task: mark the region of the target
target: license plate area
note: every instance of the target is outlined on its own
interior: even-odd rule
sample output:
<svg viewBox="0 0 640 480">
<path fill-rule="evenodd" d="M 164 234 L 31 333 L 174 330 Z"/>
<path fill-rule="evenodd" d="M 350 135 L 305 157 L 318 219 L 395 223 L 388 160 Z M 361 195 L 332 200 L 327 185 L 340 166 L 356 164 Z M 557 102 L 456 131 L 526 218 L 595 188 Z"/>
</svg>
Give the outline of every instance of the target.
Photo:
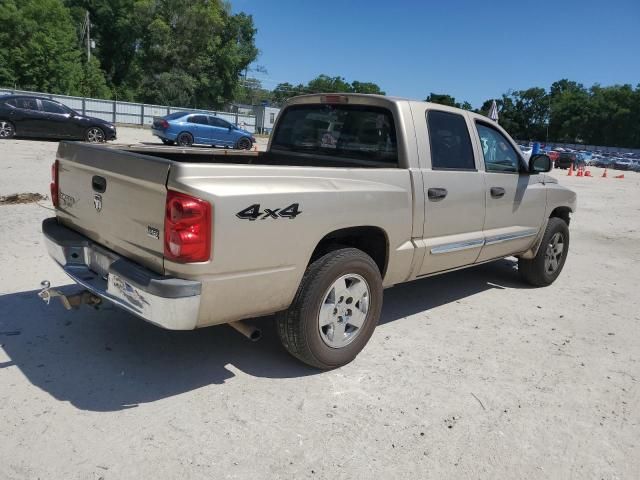
<svg viewBox="0 0 640 480">
<path fill-rule="evenodd" d="M 117 256 L 111 252 L 94 244 L 89 250 L 88 259 L 89 265 L 89 269 L 95 272 L 103 278 L 107 280 L 108 276 L 109 268 L 113 262 L 117 261 Z"/>
</svg>

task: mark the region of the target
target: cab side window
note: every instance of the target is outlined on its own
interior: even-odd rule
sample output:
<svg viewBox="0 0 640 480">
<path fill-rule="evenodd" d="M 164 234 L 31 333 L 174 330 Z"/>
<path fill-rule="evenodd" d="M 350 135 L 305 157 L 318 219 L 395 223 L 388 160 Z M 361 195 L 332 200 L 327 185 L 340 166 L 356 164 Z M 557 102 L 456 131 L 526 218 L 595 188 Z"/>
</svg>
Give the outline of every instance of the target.
<svg viewBox="0 0 640 480">
<path fill-rule="evenodd" d="M 507 139 L 497 130 L 487 125 L 480 123 L 476 123 L 476 125 L 482 148 L 486 171 L 497 173 L 515 173 L 519 172 L 519 165 L 520 157 Z"/>
<path fill-rule="evenodd" d="M 431 152 L 432 170 L 475 170 L 475 162 L 469 132 L 464 117 L 458 114 L 441 111 L 432 110 L 427 113 L 427 121 Z"/>
</svg>

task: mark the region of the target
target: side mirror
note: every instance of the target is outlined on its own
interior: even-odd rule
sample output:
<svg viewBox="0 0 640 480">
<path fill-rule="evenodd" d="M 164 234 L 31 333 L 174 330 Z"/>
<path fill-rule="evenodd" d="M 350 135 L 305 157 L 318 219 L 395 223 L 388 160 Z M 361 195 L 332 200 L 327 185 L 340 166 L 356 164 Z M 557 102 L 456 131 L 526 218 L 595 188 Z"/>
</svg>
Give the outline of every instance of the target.
<svg viewBox="0 0 640 480">
<path fill-rule="evenodd" d="M 552 168 L 552 162 L 549 156 L 545 154 L 538 154 L 532 155 L 529 160 L 528 169 L 529 173 L 534 174 L 549 172 Z"/>
</svg>

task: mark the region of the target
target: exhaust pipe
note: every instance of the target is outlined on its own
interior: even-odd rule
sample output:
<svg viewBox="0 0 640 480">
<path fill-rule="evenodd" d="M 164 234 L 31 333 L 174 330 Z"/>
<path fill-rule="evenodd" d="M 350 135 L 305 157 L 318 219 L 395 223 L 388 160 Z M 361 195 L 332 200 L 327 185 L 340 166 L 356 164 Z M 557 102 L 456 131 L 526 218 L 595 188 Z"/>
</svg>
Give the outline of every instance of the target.
<svg viewBox="0 0 640 480">
<path fill-rule="evenodd" d="M 228 323 L 229 326 L 233 328 L 251 341 L 255 342 L 261 339 L 262 333 L 260 329 L 256 327 L 247 324 L 242 321 L 237 321 Z"/>
</svg>

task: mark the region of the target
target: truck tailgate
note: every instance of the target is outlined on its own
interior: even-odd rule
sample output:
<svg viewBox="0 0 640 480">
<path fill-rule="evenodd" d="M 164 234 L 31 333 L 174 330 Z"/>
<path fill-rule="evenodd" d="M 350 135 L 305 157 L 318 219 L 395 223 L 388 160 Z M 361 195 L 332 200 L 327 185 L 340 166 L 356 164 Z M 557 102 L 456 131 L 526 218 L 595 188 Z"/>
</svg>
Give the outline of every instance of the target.
<svg viewBox="0 0 640 480">
<path fill-rule="evenodd" d="M 59 204 L 57 215 L 60 222 L 108 248 L 159 273 L 163 273 L 163 235 L 166 192 L 166 184 L 171 162 L 160 158 L 131 153 L 103 146 L 61 142 L 57 151 L 58 168 Z"/>
</svg>

